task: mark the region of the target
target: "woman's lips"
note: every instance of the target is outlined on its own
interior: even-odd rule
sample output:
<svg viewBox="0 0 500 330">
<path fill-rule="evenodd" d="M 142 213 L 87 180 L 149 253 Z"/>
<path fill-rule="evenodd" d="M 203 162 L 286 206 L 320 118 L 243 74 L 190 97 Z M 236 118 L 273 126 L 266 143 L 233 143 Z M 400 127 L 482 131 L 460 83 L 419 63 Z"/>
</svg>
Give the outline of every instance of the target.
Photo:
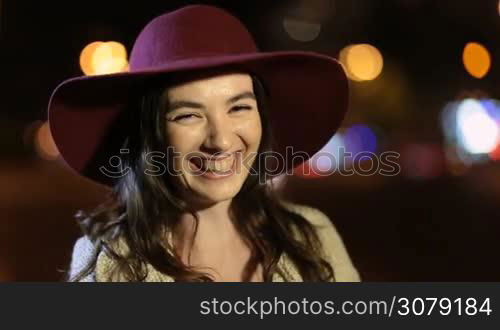
<svg viewBox="0 0 500 330">
<path fill-rule="evenodd" d="M 213 158 L 209 159 L 200 157 L 192 157 L 189 161 L 193 170 L 195 175 L 201 176 L 205 178 L 214 179 L 226 178 L 234 174 L 236 166 L 236 161 L 240 154 L 239 152 L 235 152 L 221 159 L 221 157 Z"/>
</svg>

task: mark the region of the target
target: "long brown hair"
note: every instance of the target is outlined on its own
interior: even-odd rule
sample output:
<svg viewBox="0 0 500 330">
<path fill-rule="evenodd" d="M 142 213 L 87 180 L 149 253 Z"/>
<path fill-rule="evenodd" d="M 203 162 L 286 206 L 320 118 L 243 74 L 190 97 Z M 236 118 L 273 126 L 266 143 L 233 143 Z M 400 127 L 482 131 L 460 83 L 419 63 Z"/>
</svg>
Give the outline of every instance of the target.
<svg viewBox="0 0 500 330">
<path fill-rule="evenodd" d="M 147 278 L 148 264 L 177 281 L 214 281 L 211 277 L 183 263 L 170 242 L 166 242 L 165 234 L 173 231 L 181 214 L 189 211 L 196 218 L 195 235 L 199 219 L 176 194 L 176 188 L 167 175 L 159 176 L 144 175 L 145 171 L 152 170 L 150 162 L 146 161 L 146 155 L 150 152 L 166 149 L 164 110 L 160 105 L 162 92 L 171 82 L 148 84 L 137 103 L 132 103 L 130 112 L 138 124 L 123 144 L 130 152 L 122 158 L 123 165 L 131 169 L 122 177 L 117 179 L 107 201 L 91 212 L 79 211 L 76 217 L 84 233 L 95 244 L 95 252 L 88 264 L 70 281 L 79 281 L 95 270 L 99 253 L 107 253 L 114 262 L 116 270 L 128 281 L 143 281 Z M 273 274 L 277 273 L 287 279 L 284 270 L 279 268 L 278 261 L 283 252 L 290 258 L 304 281 L 334 281 L 334 273 L 330 264 L 321 257 L 322 246 L 315 229 L 308 220 L 284 207 L 280 199 L 270 185 L 263 182 L 262 177 L 266 176 L 264 162 L 254 161 L 252 168 L 257 175 L 249 175 L 230 206 L 230 216 L 238 232 L 251 249 L 252 255 L 245 268 L 243 280 L 248 281 L 259 265 L 263 266 L 264 281 L 271 281 Z M 257 77 L 251 75 L 262 124 L 262 138 L 258 154 L 272 150 L 272 137 L 268 118 L 267 99 L 273 96 L 267 94 L 265 87 Z M 128 249 L 125 255 L 114 249 L 111 243 L 119 237 L 124 240 Z M 170 166 L 167 158 L 165 165 Z"/>
</svg>

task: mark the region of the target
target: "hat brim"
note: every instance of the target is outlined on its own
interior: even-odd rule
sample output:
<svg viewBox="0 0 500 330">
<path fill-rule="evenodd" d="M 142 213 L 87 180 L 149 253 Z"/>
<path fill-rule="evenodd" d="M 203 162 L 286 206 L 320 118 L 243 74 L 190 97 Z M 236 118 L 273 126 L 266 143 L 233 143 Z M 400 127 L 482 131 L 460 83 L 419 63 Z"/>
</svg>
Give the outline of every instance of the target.
<svg viewBox="0 0 500 330">
<path fill-rule="evenodd" d="M 53 138 L 62 158 L 73 170 L 95 181 L 109 185 L 112 181 L 110 175 L 105 175 L 99 168 L 107 165 L 112 155 L 119 155 L 119 149 L 127 132 L 127 127 L 119 115 L 137 90 L 137 86 L 148 79 L 171 73 L 220 68 L 234 65 L 243 71 L 255 74 L 261 79 L 269 93 L 269 116 L 276 145 L 274 150 L 283 156 L 284 164 L 279 165 L 287 170 L 305 161 L 304 157 L 291 158 L 290 152 L 305 152 L 309 157 L 320 150 L 329 140 L 339 127 L 348 107 L 348 80 L 340 63 L 331 57 L 311 52 L 293 51 L 267 52 L 179 60 L 150 70 L 72 78 L 61 83 L 52 94 L 49 104 L 49 124 Z"/>
</svg>

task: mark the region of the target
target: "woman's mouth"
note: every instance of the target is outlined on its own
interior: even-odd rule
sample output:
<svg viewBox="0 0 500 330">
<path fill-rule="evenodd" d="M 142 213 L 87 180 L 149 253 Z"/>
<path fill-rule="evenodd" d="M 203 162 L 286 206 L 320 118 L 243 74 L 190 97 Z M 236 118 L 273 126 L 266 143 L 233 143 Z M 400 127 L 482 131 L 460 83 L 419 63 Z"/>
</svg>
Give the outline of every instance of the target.
<svg viewBox="0 0 500 330">
<path fill-rule="evenodd" d="M 189 159 L 190 163 L 195 175 L 201 176 L 205 178 L 212 179 L 216 179 L 229 177 L 235 173 L 236 163 L 237 158 L 240 153 L 233 153 L 225 157 L 209 158 L 197 157 L 193 157 Z"/>
</svg>

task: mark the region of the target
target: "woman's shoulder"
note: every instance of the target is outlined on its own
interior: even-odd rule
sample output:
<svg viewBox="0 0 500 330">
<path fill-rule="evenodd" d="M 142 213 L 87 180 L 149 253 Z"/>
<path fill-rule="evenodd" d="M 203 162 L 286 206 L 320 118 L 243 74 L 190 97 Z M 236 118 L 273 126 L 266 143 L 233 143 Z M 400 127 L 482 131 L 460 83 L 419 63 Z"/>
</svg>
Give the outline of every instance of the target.
<svg viewBox="0 0 500 330">
<path fill-rule="evenodd" d="M 316 226 L 329 226 L 333 225 L 327 215 L 318 209 L 307 205 L 300 204 L 294 203 L 287 201 L 281 201 L 281 204 L 288 210 L 292 212 L 300 215 L 310 222 L 312 224 Z"/>
<path fill-rule="evenodd" d="M 113 262 L 106 252 L 106 248 L 101 248 L 96 257 L 97 249 L 96 244 L 87 236 L 82 236 L 76 240 L 73 250 L 69 273 L 69 281 L 74 281 L 75 277 L 95 258 L 96 258 L 94 270 L 78 282 L 98 282 L 106 280 L 106 274 L 111 274 L 114 265 Z M 116 241 L 114 241 L 113 248 L 124 248 Z M 119 279 L 113 279 L 117 281 Z"/>
<path fill-rule="evenodd" d="M 74 243 L 71 259 L 69 272 L 68 273 L 69 281 L 71 281 L 86 267 L 93 257 L 95 252 L 95 247 L 92 241 L 86 236 L 82 236 L 76 240 L 75 245 Z M 91 282 L 95 281 L 95 274 L 91 273 L 79 281 L 84 282 Z"/>
<path fill-rule="evenodd" d="M 97 247 L 88 236 L 81 236 L 74 244 L 69 273 L 69 280 L 72 281 L 96 256 L 95 267 L 89 274 L 78 282 L 122 282 L 129 281 L 116 271 L 116 262 L 109 256 L 105 247 L 101 248 L 96 257 Z M 148 272 L 145 281 L 158 282 L 172 282 L 174 279 L 161 273 L 148 264 L 147 267 Z M 113 251 L 123 255 L 128 251 L 128 247 L 121 237 L 107 243 L 113 250 Z"/>
<path fill-rule="evenodd" d="M 114 269 L 114 265 L 113 261 L 106 252 L 106 248 L 101 248 L 96 257 L 97 249 L 96 244 L 87 236 L 82 236 L 76 240 L 73 249 L 71 264 L 70 263 L 69 280 L 72 281 L 95 257 L 95 267 L 89 274 L 82 279 L 78 280 L 81 282 L 98 282 L 105 281 L 108 274 L 112 274 L 112 270 Z M 121 252 L 123 248 L 123 243 L 119 240 L 114 240 L 112 244 L 113 248 Z M 113 281 L 120 281 L 116 277 Z"/>
<path fill-rule="evenodd" d="M 327 215 L 320 210 L 310 206 L 283 201 L 282 200 L 282 205 L 288 210 L 301 216 L 314 226 L 318 234 L 326 259 L 332 266 L 337 281 L 352 282 L 356 282 L 360 281 L 359 273 L 353 264 L 345 246 L 344 242 L 334 224 Z"/>
</svg>

